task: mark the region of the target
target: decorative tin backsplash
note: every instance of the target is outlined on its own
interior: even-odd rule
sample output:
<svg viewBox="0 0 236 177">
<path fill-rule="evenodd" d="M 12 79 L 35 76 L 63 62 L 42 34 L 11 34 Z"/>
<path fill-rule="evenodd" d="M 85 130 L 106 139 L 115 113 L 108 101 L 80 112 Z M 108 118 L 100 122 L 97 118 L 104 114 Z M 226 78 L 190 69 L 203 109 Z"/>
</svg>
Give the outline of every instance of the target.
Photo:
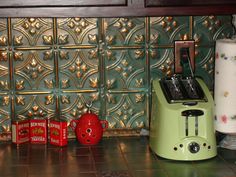
<svg viewBox="0 0 236 177">
<path fill-rule="evenodd" d="M 69 121 L 79 117 L 86 109 L 85 103 L 93 101 L 92 111 L 100 115 L 100 119 L 108 120 L 110 130 L 134 130 L 149 126 L 150 88 L 151 79 L 153 79 L 172 74 L 174 68 L 173 41 L 194 39 L 196 46 L 195 54 L 196 68 L 195 74 L 202 77 L 212 90 L 213 87 L 214 53 L 215 40 L 219 38 L 231 37 L 235 32 L 231 23 L 231 16 L 178 16 L 174 17 L 115 18 L 4 18 L 0 19 L 0 129 L 1 139 L 6 139 L 11 130 L 11 120 L 16 119 L 46 118 L 53 119 L 58 116 Z M 73 135 L 72 129 L 68 131 Z"/>
</svg>

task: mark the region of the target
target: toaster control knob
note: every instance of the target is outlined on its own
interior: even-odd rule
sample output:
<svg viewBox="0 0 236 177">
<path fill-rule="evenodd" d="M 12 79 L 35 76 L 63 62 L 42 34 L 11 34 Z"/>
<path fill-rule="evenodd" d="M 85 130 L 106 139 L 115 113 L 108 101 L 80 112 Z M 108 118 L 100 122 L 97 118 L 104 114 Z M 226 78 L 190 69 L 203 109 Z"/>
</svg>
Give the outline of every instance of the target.
<svg viewBox="0 0 236 177">
<path fill-rule="evenodd" d="M 188 147 L 189 151 L 192 153 L 197 153 L 200 149 L 200 145 L 199 144 L 195 142 L 191 142 Z"/>
</svg>

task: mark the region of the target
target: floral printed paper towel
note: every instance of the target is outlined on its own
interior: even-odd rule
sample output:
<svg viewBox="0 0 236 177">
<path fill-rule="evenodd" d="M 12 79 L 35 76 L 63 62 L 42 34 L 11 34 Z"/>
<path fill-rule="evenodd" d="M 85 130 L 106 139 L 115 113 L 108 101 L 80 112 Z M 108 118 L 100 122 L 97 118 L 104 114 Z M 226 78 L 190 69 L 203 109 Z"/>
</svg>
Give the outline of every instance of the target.
<svg viewBox="0 0 236 177">
<path fill-rule="evenodd" d="M 214 92 L 215 108 L 215 126 L 217 131 L 228 134 L 236 134 L 236 39 L 222 39 L 216 41 L 215 67 L 215 88 Z"/>
</svg>

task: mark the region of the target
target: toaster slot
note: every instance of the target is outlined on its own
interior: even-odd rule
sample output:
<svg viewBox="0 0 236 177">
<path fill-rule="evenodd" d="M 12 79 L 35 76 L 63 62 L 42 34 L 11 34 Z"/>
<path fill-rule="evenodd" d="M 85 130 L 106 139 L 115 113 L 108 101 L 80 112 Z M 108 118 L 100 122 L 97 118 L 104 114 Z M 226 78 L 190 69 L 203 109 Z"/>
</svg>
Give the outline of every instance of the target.
<svg viewBox="0 0 236 177">
<path fill-rule="evenodd" d="M 186 116 L 185 119 L 185 136 L 188 136 L 188 116 Z"/>
<path fill-rule="evenodd" d="M 207 101 L 205 95 L 200 85 L 197 80 L 193 77 L 184 77 L 176 75 L 174 76 L 160 79 L 160 85 L 165 96 L 169 104 L 170 103 L 186 102 L 190 102 Z"/>
<path fill-rule="evenodd" d="M 188 99 L 200 99 L 200 100 L 204 99 L 204 94 L 202 90 L 202 89 L 198 83 L 194 78 L 189 77 L 187 78 L 182 80 L 181 84 L 182 84 L 186 94 L 188 95 L 188 97 L 187 95 Z"/>
<path fill-rule="evenodd" d="M 198 116 L 195 116 L 195 135 L 198 136 Z"/>
<path fill-rule="evenodd" d="M 185 117 L 185 136 L 188 136 L 189 134 L 189 118 L 191 117 L 195 119 L 194 128 L 195 126 L 195 136 L 198 136 L 198 117 L 205 114 L 204 113 L 204 112 L 200 110 L 188 110 L 184 111 L 180 114 Z"/>
</svg>

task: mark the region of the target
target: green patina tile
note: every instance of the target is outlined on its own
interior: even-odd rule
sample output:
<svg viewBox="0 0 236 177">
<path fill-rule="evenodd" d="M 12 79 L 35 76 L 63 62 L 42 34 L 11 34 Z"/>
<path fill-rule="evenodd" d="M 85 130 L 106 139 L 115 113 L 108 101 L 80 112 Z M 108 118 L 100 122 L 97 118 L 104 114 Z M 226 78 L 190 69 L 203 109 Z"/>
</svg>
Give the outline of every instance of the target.
<svg viewBox="0 0 236 177">
<path fill-rule="evenodd" d="M 85 49 L 67 50 L 63 50 L 59 51 L 58 66 L 59 73 L 58 78 L 59 82 L 59 86 L 61 90 L 74 90 L 75 93 L 77 89 L 78 90 L 93 90 L 99 88 L 99 60 L 98 53 L 96 48 L 92 48 L 94 49 Z M 68 57 L 67 58 L 67 59 L 60 57 L 60 55 Z"/>
<path fill-rule="evenodd" d="M 54 117 L 57 104 L 63 119 L 69 121 L 78 117 L 86 110 L 85 103 L 89 101 L 93 102 L 92 110 L 104 119 L 108 120 L 110 129 L 132 129 L 148 127 L 150 98 L 149 100 L 150 80 L 174 74 L 174 50 L 173 41 L 178 40 L 195 40 L 196 53 L 195 60 L 196 66 L 195 75 L 203 78 L 209 87 L 213 90 L 214 70 L 214 47 L 216 39 L 231 37 L 234 33 L 234 29 L 231 23 L 232 16 L 190 16 L 123 18 L 0 18 L 0 90 L 1 118 L 4 122 L 0 132 L 10 132 L 10 121 L 16 115 L 21 118 L 32 118 L 32 115 L 46 117 L 44 116 Z M 11 97 L 14 97 L 12 109 L 10 104 Z M 73 134 L 72 129 L 69 134 Z"/>
<path fill-rule="evenodd" d="M 131 128 L 129 129 L 136 128 L 141 128 L 147 126 L 148 122 L 148 112 L 147 103 L 148 101 L 145 93 L 133 93 L 125 94 L 112 93 L 105 95 L 107 96 L 106 101 L 107 99 L 106 106 L 107 110 L 106 112 L 107 118 L 105 118 L 109 121 L 110 125 L 109 124 L 110 128 Z"/>
<path fill-rule="evenodd" d="M 10 37 L 12 41 L 12 45 L 16 47 L 32 47 L 45 45 L 45 47 L 53 44 L 54 37 L 55 37 L 53 33 L 53 19 L 51 18 L 13 18 L 12 17 L 10 27 L 11 25 L 11 35 Z M 31 50 L 33 49 L 29 49 L 27 50 Z"/>
<path fill-rule="evenodd" d="M 13 117 L 13 119 L 17 118 L 22 119 L 26 119 L 45 118 L 53 118 L 55 117 L 56 107 L 56 97 L 53 93 L 49 93 L 47 94 L 32 94 L 34 95 L 28 94 L 16 94 L 14 98 L 15 112 L 15 117 Z"/>
<path fill-rule="evenodd" d="M 197 45 L 204 46 L 209 46 L 214 47 L 215 41 L 217 39 L 227 38 L 231 37 L 234 32 L 234 30 L 231 23 L 231 16 L 195 16 L 194 18 L 193 37 Z"/>
<path fill-rule="evenodd" d="M 211 90 L 212 89 L 213 89 L 214 68 L 215 58 L 214 56 L 215 52 L 214 47 L 197 47 L 195 50 L 197 54 L 195 57 L 195 75 L 202 78 Z"/>
<path fill-rule="evenodd" d="M 13 64 L 14 90 L 17 91 L 31 91 L 38 90 L 36 91 L 42 90 L 46 91 L 55 89 L 55 76 L 54 69 L 55 71 L 54 60 L 53 54 L 49 60 L 45 58 L 48 53 L 52 53 L 52 51 L 50 50 L 39 50 L 41 51 L 33 50 L 22 51 L 19 49 L 13 51 Z"/>
<path fill-rule="evenodd" d="M 90 102 L 92 102 L 93 103 L 91 109 L 92 112 L 98 114 L 99 116 L 100 110 L 100 102 L 98 101 L 99 95 L 97 92 L 85 93 L 77 93 L 63 92 L 65 93 L 61 93 L 59 98 L 60 108 L 60 113 L 62 116 L 63 117 L 69 119 L 69 118 L 78 119 L 80 116 L 88 111 L 88 107 L 85 105 Z"/>
<path fill-rule="evenodd" d="M 113 51 L 112 49 L 113 56 L 112 58 L 106 57 L 105 60 L 105 67 L 106 65 L 105 76 L 106 88 L 109 90 L 142 90 L 148 86 L 147 75 L 147 70 L 148 66 L 144 63 L 146 63 L 145 56 L 145 50 L 139 49 L 135 49 L 137 50 L 119 50 Z"/>
<path fill-rule="evenodd" d="M 79 45 L 90 45 L 92 46 L 94 45 L 96 46 L 99 42 L 98 27 L 99 23 L 98 22 L 98 18 L 57 18 L 57 44 L 62 47 L 66 45 L 78 45 L 76 48 L 82 48 L 84 47 Z"/>
<path fill-rule="evenodd" d="M 98 18 L 57 18 L 57 44 L 58 48 L 53 51 L 58 53 L 58 64 L 59 74 L 58 78 L 59 82 L 59 86 L 61 90 L 72 90 L 95 89 L 99 87 L 99 78 L 98 74 L 99 70 L 99 60 L 100 58 L 98 49 L 99 47 L 99 41 L 100 41 L 98 33 L 99 30 L 98 25 Z"/>
<path fill-rule="evenodd" d="M 7 48 L 4 47 L 8 45 L 7 22 L 7 20 L 3 18 L 1 18 L 0 21 L 0 49 L 1 47 L 0 56 L 0 92 L 3 91 L 8 91 L 10 89 L 9 72 L 9 56 Z"/>
<path fill-rule="evenodd" d="M 10 89 L 11 84 L 10 82 L 9 71 L 8 64 L 9 66 L 8 58 L 5 59 L 7 60 L 1 61 L 0 59 L 0 74 L 1 72 L 0 77 L 0 93 L 3 92 L 9 91 Z M 1 54 L 1 53 L 0 51 L 0 56 Z M 2 52 L 2 53 L 6 53 L 4 52 Z M 7 56 L 7 51 L 6 54 Z"/>
<path fill-rule="evenodd" d="M 0 47 L 3 47 L 8 45 L 9 40 L 7 32 L 7 27 L 8 29 L 7 24 L 7 19 L 5 18 L 0 18 Z M 2 57 L 1 58 L 2 60 Z"/>
<path fill-rule="evenodd" d="M 1 121 L 0 128 L 0 132 L 3 133 L 8 133 L 11 128 L 10 125 L 11 127 L 11 104 L 10 97 L 9 95 L 5 95 L 5 93 L 1 94 L 3 92 L 0 92 L 0 123 Z M 4 138 L 9 139 L 9 137 L 2 137 L 4 140 Z"/>
<path fill-rule="evenodd" d="M 152 79 L 160 78 L 168 75 L 172 75 L 174 72 L 174 50 L 171 48 L 161 48 L 157 50 L 157 57 L 152 59 L 150 59 L 150 63 L 151 63 L 150 67 L 150 71 Z"/>
<path fill-rule="evenodd" d="M 104 21 L 104 30 L 105 40 L 107 45 L 112 47 L 119 46 L 124 47 L 132 45 L 132 46 L 137 47 L 144 46 L 146 37 L 145 30 L 146 25 L 147 25 L 144 17 L 142 18 L 105 18 Z"/>
<path fill-rule="evenodd" d="M 190 17 L 189 16 L 185 16 L 179 17 L 176 16 L 172 17 L 151 17 L 150 20 L 150 33 L 151 37 L 157 36 L 156 37 L 157 45 L 173 45 L 174 40 L 183 40 L 186 38 L 191 39 L 190 29 L 191 27 L 190 21 Z"/>
</svg>

